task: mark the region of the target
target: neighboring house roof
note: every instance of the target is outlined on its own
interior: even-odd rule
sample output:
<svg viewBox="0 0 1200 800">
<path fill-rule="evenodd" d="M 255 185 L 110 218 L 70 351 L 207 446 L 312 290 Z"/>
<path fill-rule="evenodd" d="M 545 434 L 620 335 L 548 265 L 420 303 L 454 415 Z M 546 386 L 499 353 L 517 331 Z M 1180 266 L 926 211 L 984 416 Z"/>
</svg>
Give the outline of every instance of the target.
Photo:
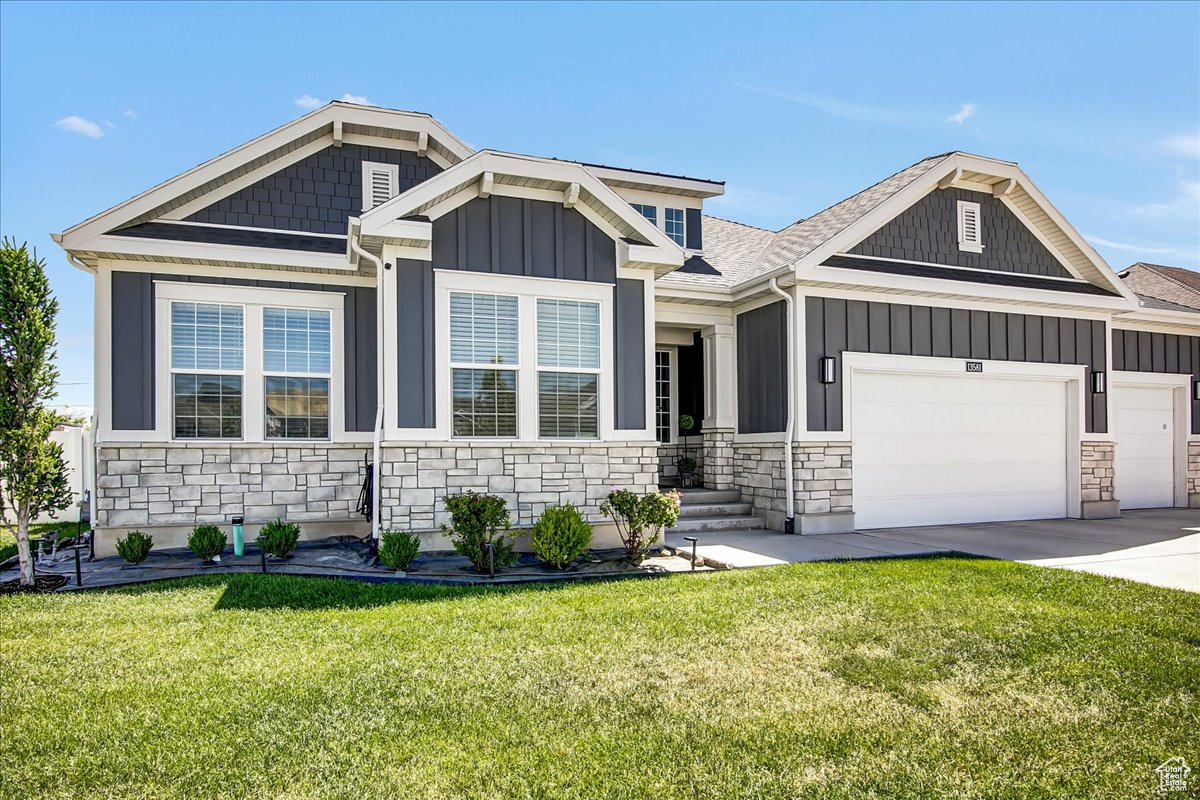
<svg viewBox="0 0 1200 800">
<path fill-rule="evenodd" d="M 703 255 L 694 257 L 682 268 L 665 276 L 657 281 L 661 285 L 725 290 L 740 282 L 754 268 L 757 259 L 774 235 L 771 231 L 744 224 L 706 215 L 703 219 L 704 242 Z M 698 265 L 689 266 L 693 259 L 700 259 L 710 270 L 701 270 Z"/>
<path fill-rule="evenodd" d="M 1188 269 L 1138 262 L 1120 273 L 1122 280 L 1137 296 L 1143 306 L 1151 309 L 1200 313 L 1200 273 Z"/>
</svg>

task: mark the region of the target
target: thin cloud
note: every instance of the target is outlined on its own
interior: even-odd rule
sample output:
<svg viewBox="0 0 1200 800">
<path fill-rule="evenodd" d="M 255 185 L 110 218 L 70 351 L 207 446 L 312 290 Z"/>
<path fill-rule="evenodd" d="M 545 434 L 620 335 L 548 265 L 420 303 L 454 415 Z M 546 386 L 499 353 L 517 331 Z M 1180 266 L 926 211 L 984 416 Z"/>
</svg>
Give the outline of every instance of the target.
<svg viewBox="0 0 1200 800">
<path fill-rule="evenodd" d="M 89 138 L 98 139 L 104 137 L 104 132 L 97 123 L 75 115 L 71 115 L 63 118 L 55 122 L 53 125 L 61 130 L 79 134 Z"/>
<path fill-rule="evenodd" d="M 107 128 L 112 129 L 116 129 L 116 124 L 111 120 L 106 119 L 103 124 Z"/>
<path fill-rule="evenodd" d="M 344 102 L 362 105 L 372 105 L 366 96 L 353 95 L 349 93 L 344 93 L 340 100 Z"/>
<path fill-rule="evenodd" d="M 816 94 L 794 92 L 753 85 L 735 81 L 733 85 L 741 90 L 754 94 L 784 100 L 806 106 L 836 117 L 869 122 L 897 122 L 908 121 L 907 115 L 890 109 L 848 102 Z"/>
<path fill-rule="evenodd" d="M 304 94 L 293 101 L 296 106 L 309 110 L 314 109 L 324 104 L 325 103 L 321 100 L 308 94 Z"/>
<path fill-rule="evenodd" d="M 1181 218 L 1194 219 L 1200 216 L 1200 181 L 1194 181 L 1180 178 L 1178 182 L 1178 190 L 1176 196 L 1168 201 L 1151 203 L 1135 206 L 1130 209 L 1130 213 L 1138 216 L 1161 219 Z"/>
<path fill-rule="evenodd" d="M 122 116 L 127 119 L 136 119 L 139 115 L 134 111 L 129 109 L 123 110 Z"/>
<path fill-rule="evenodd" d="M 1174 248 L 1151 247 L 1128 243 L 1119 242 L 1085 234 L 1084 237 L 1087 241 L 1095 245 L 1123 251 L 1136 252 L 1144 254 L 1165 255 L 1174 255 L 1182 252 Z"/>
<path fill-rule="evenodd" d="M 967 102 L 962 104 L 957 112 L 946 119 L 947 122 L 962 124 L 968 119 L 974 115 L 977 109 L 977 105 L 971 102 Z"/>
<path fill-rule="evenodd" d="M 1163 140 L 1161 144 L 1163 149 L 1169 154 L 1195 160 L 1200 160 L 1200 134 L 1180 134 Z"/>
</svg>

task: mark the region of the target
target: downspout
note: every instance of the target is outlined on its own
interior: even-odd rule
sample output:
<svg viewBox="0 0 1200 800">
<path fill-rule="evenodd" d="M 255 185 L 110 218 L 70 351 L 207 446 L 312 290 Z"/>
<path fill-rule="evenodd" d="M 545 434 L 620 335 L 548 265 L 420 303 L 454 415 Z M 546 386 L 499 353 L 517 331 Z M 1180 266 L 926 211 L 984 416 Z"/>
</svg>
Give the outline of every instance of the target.
<svg viewBox="0 0 1200 800">
<path fill-rule="evenodd" d="M 371 533 L 374 546 L 377 550 L 380 536 L 379 519 L 381 484 L 381 446 L 384 424 L 384 367 L 385 347 L 383 309 L 383 282 L 384 268 L 381 259 L 373 255 L 360 246 L 357 235 L 352 232 L 349 241 L 351 249 L 359 256 L 366 259 L 375 265 L 377 274 L 376 288 L 377 344 L 377 410 L 373 438 L 372 461 L 374 471 L 372 493 Z"/>
<path fill-rule="evenodd" d="M 787 329 L 787 357 L 788 361 L 787 380 L 787 413 L 785 439 L 784 445 L 786 506 L 785 533 L 795 534 L 795 505 L 793 471 L 793 438 L 795 414 L 795 383 L 794 366 L 796 362 L 794 345 L 795 333 L 793 318 L 793 297 L 779 288 L 776 277 L 771 277 L 769 285 L 770 290 L 784 299 L 786 309 L 785 322 Z"/>
</svg>

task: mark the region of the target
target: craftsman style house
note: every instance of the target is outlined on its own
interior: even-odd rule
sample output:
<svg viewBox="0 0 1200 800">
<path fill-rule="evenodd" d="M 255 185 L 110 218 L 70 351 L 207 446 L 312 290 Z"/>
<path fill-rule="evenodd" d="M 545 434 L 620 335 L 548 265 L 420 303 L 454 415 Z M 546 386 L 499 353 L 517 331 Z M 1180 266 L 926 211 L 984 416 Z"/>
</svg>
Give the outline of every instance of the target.
<svg viewBox="0 0 1200 800">
<path fill-rule="evenodd" d="M 703 215 L 703 202 L 725 191 L 721 182 L 470 148 L 428 115 L 334 102 L 56 235 L 72 262 L 96 279 L 95 519 L 102 549 L 129 528 L 151 529 L 167 545 L 200 521 L 297 519 L 310 537 L 366 530 L 365 510 L 378 528 L 436 529 L 445 494 L 474 489 L 505 495 L 518 523 L 527 524 L 549 504 L 571 501 L 592 515 L 613 485 L 647 491 L 676 478 L 675 463 L 686 447 L 703 486 L 741 494 L 744 524 L 807 533 L 944 522 L 1120 514 L 1120 508 L 1200 504 L 1200 297 L 1168 269 L 1145 267 L 1144 284 L 1168 283 L 1168 301 L 1121 281 L 1015 164 L 956 152 L 928 158 L 807 219 L 773 232 Z M 358 503 L 367 463 L 376 465 L 375 510 Z M 676 422 L 684 413 L 698 422 L 685 441 Z"/>
</svg>

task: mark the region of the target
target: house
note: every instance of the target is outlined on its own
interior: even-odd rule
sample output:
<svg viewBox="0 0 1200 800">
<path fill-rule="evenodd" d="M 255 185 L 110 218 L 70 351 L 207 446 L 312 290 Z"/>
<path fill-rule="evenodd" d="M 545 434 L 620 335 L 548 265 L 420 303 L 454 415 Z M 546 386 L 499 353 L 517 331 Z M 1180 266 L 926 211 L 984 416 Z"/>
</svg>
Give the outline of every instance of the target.
<svg viewBox="0 0 1200 800">
<path fill-rule="evenodd" d="M 367 463 L 377 464 L 374 527 L 435 530 L 445 494 L 472 489 L 505 495 L 517 524 L 530 524 L 547 505 L 570 501 L 598 520 L 598 504 L 614 485 L 647 492 L 674 479 L 674 463 L 686 447 L 705 487 L 741 496 L 745 524 L 809 533 L 961 521 L 1118 515 L 1123 506 L 1200 504 L 1200 311 L 1184 302 L 1143 299 L 1107 265 L 1015 164 L 957 152 L 927 158 L 807 219 L 773 232 L 705 215 L 703 202 L 725 191 L 717 181 L 470 148 L 429 115 L 334 102 L 184 173 L 54 237 L 96 285 L 96 520 L 101 551 L 127 529 L 153 527 L 160 542 L 176 543 L 199 522 L 298 520 L 310 537 L 366 530 L 358 499 Z M 698 422 L 686 441 L 677 436 L 681 413 Z"/>
</svg>

